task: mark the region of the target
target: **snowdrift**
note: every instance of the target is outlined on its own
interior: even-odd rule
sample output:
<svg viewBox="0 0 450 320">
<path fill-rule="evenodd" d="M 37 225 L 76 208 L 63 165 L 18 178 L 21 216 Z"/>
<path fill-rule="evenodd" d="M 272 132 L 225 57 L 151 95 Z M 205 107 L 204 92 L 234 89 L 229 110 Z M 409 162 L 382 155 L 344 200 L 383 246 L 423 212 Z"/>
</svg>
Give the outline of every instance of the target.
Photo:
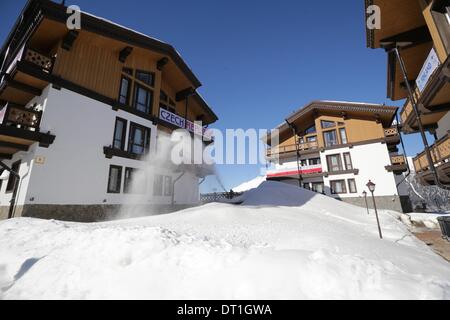
<svg viewBox="0 0 450 320">
<path fill-rule="evenodd" d="M 374 215 L 367 215 L 365 210 L 296 187 L 274 182 L 264 182 L 260 187 L 244 194 L 241 199 L 242 205 L 210 204 L 168 215 L 96 224 L 82 224 L 30 219 L 14 219 L 0 223 L 0 294 L 3 299 L 248 299 L 450 299 L 450 265 L 409 233 L 406 227 L 398 221 L 398 213 L 384 211 L 380 214 L 385 240 L 379 240 Z"/>
</svg>

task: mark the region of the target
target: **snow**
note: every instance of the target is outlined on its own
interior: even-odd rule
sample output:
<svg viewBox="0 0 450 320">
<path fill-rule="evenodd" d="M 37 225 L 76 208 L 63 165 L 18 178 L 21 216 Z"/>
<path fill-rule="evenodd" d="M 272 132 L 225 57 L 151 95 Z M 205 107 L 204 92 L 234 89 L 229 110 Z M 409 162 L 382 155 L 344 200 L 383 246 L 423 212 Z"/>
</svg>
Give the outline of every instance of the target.
<svg viewBox="0 0 450 320">
<path fill-rule="evenodd" d="M 419 226 L 424 226 L 431 229 L 438 229 L 440 228 L 439 223 L 437 219 L 442 216 L 446 216 L 450 217 L 450 214 L 436 213 L 409 213 L 408 215 L 410 220 L 414 225 Z"/>
<path fill-rule="evenodd" d="M 24 218 L 0 222 L 0 294 L 3 299 L 332 299 L 450 299 L 450 265 L 413 236 L 399 220 L 399 213 L 387 211 L 379 212 L 385 240 L 379 240 L 374 214 L 367 215 L 366 210 L 289 185 L 275 182 L 266 182 L 241 196 L 242 205 L 222 204 L 210 204 L 172 214 L 94 224 L 82 224 Z"/>
<path fill-rule="evenodd" d="M 266 182 L 266 177 L 264 176 L 259 176 L 249 181 L 245 182 L 238 186 L 234 188 L 231 189 L 235 192 L 241 193 L 239 192 L 245 192 L 255 188 L 258 188 L 265 180 Z"/>
</svg>

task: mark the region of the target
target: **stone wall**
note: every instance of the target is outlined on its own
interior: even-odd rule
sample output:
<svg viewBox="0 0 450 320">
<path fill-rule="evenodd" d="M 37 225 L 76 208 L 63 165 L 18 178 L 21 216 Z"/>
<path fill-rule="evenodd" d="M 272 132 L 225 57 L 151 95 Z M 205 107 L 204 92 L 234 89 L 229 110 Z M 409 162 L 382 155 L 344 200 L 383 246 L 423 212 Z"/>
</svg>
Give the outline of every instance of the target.
<svg viewBox="0 0 450 320">
<path fill-rule="evenodd" d="M 16 206 L 14 217 L 27 217 L 43 219 L 51 219 L 64 221 L 81 222 L 97 222 L 127 218 L 140 217 L 154 215 L 165 214 L 185 209 L 193 206 L 179 205 L 172 206 L 170 205 L 153 205 L 131 206 L 128 207 L 119 205 L 27 205 L 23 206 Z M 0 206 L 0 220 L 7 219 L 8 215 L 9 206 Z"/>
<path fill-rule="evenodd" d="M 382 196 L 380 197 L 375 197 L 376 204 L 378 209 L 387 210 L 391 210 L 405 213 L 412 212 L 412 207 L 411 202 L 408 196 Z M 340 199 L 341 201 L 365 208 L 366 208 L 365 201 L 363 197 L 357 197 L 353 198 L 344 198 Z M 373 202 L 372 197 L 368 194 L 367 201 L 369 209 L 373 209 Z"/>
</svg>

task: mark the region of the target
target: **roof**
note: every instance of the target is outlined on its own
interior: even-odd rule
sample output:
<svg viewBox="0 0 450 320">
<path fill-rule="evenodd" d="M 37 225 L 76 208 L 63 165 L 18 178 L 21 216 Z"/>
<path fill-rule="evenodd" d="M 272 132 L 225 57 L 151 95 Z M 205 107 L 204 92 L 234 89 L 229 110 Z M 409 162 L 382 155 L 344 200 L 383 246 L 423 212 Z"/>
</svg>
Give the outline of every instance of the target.
<svg viewBox="0 0 450 320">
<path fill-rule="evenodd" d="M 155 38 L 150 37 L 142 33 L 123 26 L 103 18 L 84 12 L 82 12 L 82 29 L 91 32 L 135 46 L 154 51 L 164 55 L 168 56 L 183 73 L 192 83 L 195 89 L 201 88 L 201 83 L 183 59 L 179 53 L 173 46 Z M 29 0 L 17 20 L 13 28 L 2 47 L 0 53 L 0 61 L 2 61 L 10 43 L 20 31 L 24 18 L 24 14 L 33 15 L 38 15 L 42 14 L 45 17 L 62 23 L 66 23 L 67 17 L 67 6 L 62 5 L 49 0 Z M 217 120 L 218 118 L 204 100 L 200 98 L 202 104 L 211 115 Z"/>
<path fill-rule="evenodd" d="M 333 114 L 342 115 L 344 112 L 346 115 L 359 116 L 363 116 L 372 115 L 380 120 L 383 124 L 383 126 L 387 127 L 391 125 L 399 108 L 394 106 L 389 106 L 377 104 L 358 102 L 337 101 L 321 100 L 313 101 L 299 109 L 286 118 L 286 120 L 275 128 L 280 131 L 280 136 L 292 130 L 286 122 L 295 123 L 304 118 L 312 118 L 319 111 L 326 111 Z M 263 140 L 267 140 L 265 137 Z"/>
</svg>

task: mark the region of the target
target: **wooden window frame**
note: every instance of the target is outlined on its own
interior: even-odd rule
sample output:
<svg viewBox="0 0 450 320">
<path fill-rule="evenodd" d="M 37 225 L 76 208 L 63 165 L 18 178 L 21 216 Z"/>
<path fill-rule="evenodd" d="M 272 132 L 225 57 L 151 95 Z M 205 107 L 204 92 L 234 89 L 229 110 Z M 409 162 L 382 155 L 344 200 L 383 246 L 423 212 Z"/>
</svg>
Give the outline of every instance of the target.
<svg viewBox="0 0 450 320">
<path fill-rule="evenodd" d="M 154 97 L 154 91 L 148 87 L 139 83 L 135 82 L 134 85 L 134 89 L 133 100 L 134 98 L 133 104 L 133 108 L 138 111 L 147 114 L 151 114 L 152 112 Z M 144 111 L 138 109 L 138 98 L 137 100 L 139 89 L 143 89 L 141 90 L 147 91 L 148 94 L 146 100 L 146 108 L 148 108 L 148 110 Z"/>
<path fill-rule="evenodd" d="M 112 148 L 118 150 L 120 150 L 125 151 L 126 143 L 126 134 L 128 125 L 128 121 L 125 119 L 118 117 L 116 117 L 115 125 L 114 130 L 113 137 L 113 141 Z M 121 142 L 121 146 L 119 149 L 115 147 L 116 138 L 116 134 L 118 126 L 118 122 L 122 122 L 124 125 L 121 137 L 122 141 Z"/>
<path fill-rule="evenodd" d="M 334 128 L 334 129 L 322 131 L 323 138 L 325 147 L 332 147 L 338 145 L 339 145 L 339 141 L 338 134 L 336 128 Z M 326 134 L 334 131 L 336 139 L 336 144 L 328 145 L 327 143 Z"/>
<path fill-rule="evenodd" d="M 345 169 L 345 170 L 350 171 L 348 170 L 352 170 L 354 169 L 352 161 L 351 154 L 350 152 L 347 152 L 343 153 L 343 158 Z M 348 159 L 350 163 L 347 163 L 346 155 L 348 155 L 349 158 Z"/>
<path fill-rule="evenodd" d="M 328 172 L 336 172 L 343 171 L 343 166 L 341 154 L 331 154 L 326 156 L 327 162 L 327 166 Z M 330 160 L 332 157 L 336 157 L 336 156 L 338 157 L 339 169 L 337 170 L 333 170 L 332 171 L 333 167 Z"/>
<path fill-rule="evenodd" d="M 154 176 L 153 187 L 153 196 L 158 197 L 162 197 L 164 193 L 164 176 L 159 174 L 157 174 Z M 159 177 L 161 183 L 160 187 L 156 188 L 157 182 L 159 182 Z M 160 191 L 161 192 L 156 192 L 156 191 Z"/>
<path fill-rule="evenodd" d="M 139 124 L 132 122 L 130 122 L 129 130 L 128 143 L 128 152 L 135 155 L 144 156 L 148 155 L 148 154 L 150 150 L 151 140 L 151 134 L 152 130 L 149 128 Z M 146 133 L 147 135 L 146 140 L 147 138 L 147 142 L 146 144 L 144 140 L 144 153 L 142 154 L 134 153 L 133 150 L 133 146 L 137 144 L 134 143 L 135 133 L 133 129 L 137 129 L 135 128 L 143 129 Z"/>
<path fill-rule="evenodd" d="M 341 127 L 337 129 L 339 133 L 339 139 L 341 144 L 348 144 L 348 137 L 347 132 L 345 127 Z M 344 132 L 346 141 L 344 142 L 342 138 L 342 131 Z"/>
<path fill-rule="evenodd" d="M 318 191 L 317 190 L 313 190 L 315 189 L 314 186 L 319 185 L 323 186 L 322 187 L 322 192 L 320 193 L 324 193 L 325 191 L 325 187 L 324 182 L 312 182 L 311 185 L 311 191 L 318 193 Z"/>
<path fill-rule="evenodd" d="M 327 120 L 320 120 L 321 128 L 324 130 L 332 129 L 337 127 L 336 123 L 335 121 Z M 333 123 L 333 126 L 329 126 L 329 127 L 324 126 L 325 121 L 326 122 L 331 123 Z"/>
<path fill-rule="evenodd" d="M 108 194 L 119 194 L 121 193 L 122 179 L 123 171 L 123 167 L 121 166 L 114 165 L 110 165 L 109 170 L 108 180 L 107 191 Z M 111 174 L 113 169 L 118 169 L 119 171 L 118 187 L 118 191 L 114 190 L 113 191 L 110 187 L 111 183 Z"/>
<path fill-rule="evenodd" d="M 122 75 L 121 77 L 119 91 L 119 103 L 123 104 L 127 106 L 130 106 L 131 103 L 130 102 L 132 86 L 132 82 L 133 82 L 129 75 Z M 125 100 L 126 100 L 124 104 L 122 101 L 122 85 L 124 80 L 128 81 L 128 86 L 126 95 Z"/>
<path fill-rule="evenodd" d="M 347 180 L 349 193 L 353 194 L 357 194 L 358 192 L 357 190 L 356 179 L 352 178 Z M 354 190 L 353 192 L 351 186 L 350 182 L 352 181 L 354 185 Z"/>
<path fill-rule="evenodd" d="M 163 193 L 165 197 L 169 197 L 173 195 L 173 177 L 171 176 L 164 176 L 163 183 Z M 170 185 L 167 185 L 168 184 Z"/>
<path fill-rule="evenodd" d="M 331 194 L 337 195 L 342 194 L 347 194 L 347 190 L 346 181 L 344 180 L 330 180 L 330 184 Z M 332 185 L 337 183 L 342 183 L 343 188 L 343 192 L 336 192 L 333 187 L 334 186 Z"/>
<path fill-rule="evenodd" d="M 154 72 L 142 70 L 143 69 L 136 69 L 134 75 L 135 80 L 138 81 L 138 82 L 150 87 L 153 88 L 155 87 L 155 78 L 156 76 Z M 138 73 L 151 75 L 152 81 L 152 83 L 150 84 L 138 78 Z"/>
</svg>

